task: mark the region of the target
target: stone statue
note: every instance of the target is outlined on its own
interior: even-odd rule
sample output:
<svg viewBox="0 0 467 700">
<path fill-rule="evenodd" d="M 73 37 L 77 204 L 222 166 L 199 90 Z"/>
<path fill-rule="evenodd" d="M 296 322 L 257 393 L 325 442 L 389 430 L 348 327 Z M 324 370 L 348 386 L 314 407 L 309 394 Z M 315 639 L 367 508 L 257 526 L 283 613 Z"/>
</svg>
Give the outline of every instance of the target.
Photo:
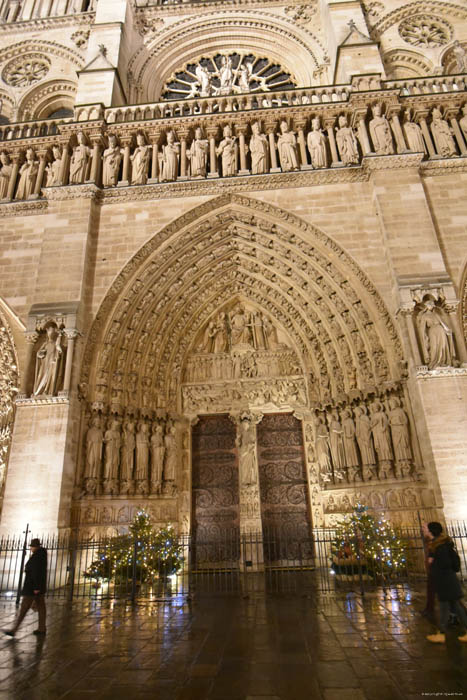
<svg viewBox="0 0 467 700">
<path fill-rule="evenodd" d="M 420 332 L 420 336 L 425 362 L 430 370 L 440 367 L 454 365 L 455 355 L 453 337 L 453 333 L 441 316 L 440 310 L 435 305 L 433 298 L 428 298 L 423 302 L 423 306 L 418 316 L 418 323 Z"/>
<path fill-rule="evenodd" d="M 326 139 L 320 127 L 320 119 L 317 117 L 312 120 L 312 131 L 309 132 L 307 139 L 308 151 L 309 149 L 312 164 L 315 169 L 323 168 L 327 167 L 327 148 Z"/>
<path fill-rule="evenodd" d="M 85 480 L 92 480 L 92 487 L 94 488 L 89 489 L 89 483 L 86 487 L 86 492 L 94 491 L 97 485 L 97 481 L 100 476 L 100 469 L 102 457 L 103 437 L 103 432 L 101 428 L 101 419 L 96 415 L 91 421 L 90 427 L 86 434 L 86 453 Z"/>
<path fill-rule="evenodd" d="M 330 482 L 332 479 L 332 467 L 329 448 L 329 432 L 322 416 L 318 416 L 315 427 L 315 436 L 316 434 L 315 447 L 316 457 L 319 467 L 320 475 L 323 482 Z"/>
<path fill-rule="evenodd" d="M 221 156 L 222 168 L 222 176 L 234 176 L 237 172 L 237 154 L 238 150 L 237 143 L 237 138 L 232 136 L 232 130 L 230 125 L 226 125 L 223 130 L 223 138 L 216 149 L 217 156 Z"/>
<path fill-rule="evenodd" d="M 254 341 L 255 348 L 260 351 L 266 350 L 266 337 L 263 320 L 263 315 L 259 312 L 254 312 L 252 316 L 253 331 Z"/>
<path fill-rule="evenodd" d="M 53 154 L 53 160 L 47 165 L 46 170 L 46 187 L 57 186 L 61 185 L 61 178 L 62 156 L 62 150 L 60 146 L 54 145 L 52 150 Z"/>
<path fill-rule="evenodd" d="M 225 312 L 220 312 L 215 322 L 214 327 L 213 343 L 212 348 L 212 352 L 217 353 L 223 353 L 227 352 L 228 348 L 228 341 L 226 329 L 226 321 Z"/>
<path fill-rule="evenodd" d="M 104 493 L 108 494 L 116 492 L 116 486 L 118 478 L 118 471 L 120 459 L 121 436 L 120 429 L 120 423 L 116 420 L 112 420 L 109 429 L 104 433 L 105 455 L 103 475 L 104 483 L 103 485 Z"/>
<path fill-rule="evenodd" d="M 251 424 L 248 419 L 241 419 L 239 426 L 239 433 L 236 439 L 236 444 L 239 450 L 239 461 L 242 485 L 248 485 L 257 483 L 257 476 L 258 470 L 257 465 L 256 442 L 256 433 L 255 426 Z"/>
<path fill-rule="evenodd" d="M 346 408 L 342 413 L 343 447 L 344 445 L 345 464 L 354 478 L 358 473 L 359 462 L 357 450 L 356 435 L 356 428 L 350 409 Z"/>
<path fill-rule="evenodd" d="M 344 165 L 358 164 L 359 160 L 358 146 L 356 137 L 352 128 L 347 125 L 347 116 L 341 115 L 338 119 L 338 124 L 339 128 L 336 131 L 336 140 L 341 159 Z"/>
<path fill-rule="evenodd" d="M 371 479 L 374 474 L 373 471 L 376 464 L 376 457 L 372 441 L 370 420 L 363 407 L 357 406 L 354 410 L 356 422 L 356 436 L 364 470 L 364 476 Z"/>
<path fill-rule="evenodd" d="M 208 324 L 204 332 L 202 342 L 200 348 L 201 353 L 205 354 L 209 354 L 213 352 L 214 338 L 216 334 L 216 328 L 215 323 L 212 319 Z"/>
<path fill-rule="evenodd" d="M 123 427 L 123 443 L 121 465 L 121 475 L 120 473 L 121 484 L 120 493 L 128 493 L 131 482 L 133 478 L 134 458 L 136 444 L 135 435 L 135 424 L 133 420 L 127 420 Z"/>
<path fill-rule="evenodd" d="M 389 123 L 386 117 L 382 116 L 382 111 L 381 104 L 377 103 L 372 108 L 373 117 L 369 124 L 369 129 L 372 140 L 375 153 L 381 155 L 394 154 L 394 149 L 391 131 Z"/>
<path fill-rule="evenodd" d="M 411 108 L 404 111 L 403 130 L 410 151 L 417 152 L 421 152 L 426 153 L 426 148 L 422 133 L 420 126 L 413 121 Z"/>
<path fill-rule="evenodd" d="M 117 137 L 112 134 L 109 137 L 109 143 L 108 148 L 104 150 L 103 157 L 103 168 L 102 179 L 104 187 L 116 186 L 118 182 L 119 171 L 122 158 L 122 151 L 117 143 Z"/>
<path fill-rule="evenodd" d="M 137 145 L 133 153 L 130 158 L 132 163 L 132 170 L 131 185 L 141 185 L 147 183 L 148 175 L 148 170 L 150 155 L 150 146 L 146 144 L 144 134 L 140 133 L 136 137 L 137 141 Z"/>
<path fill-rule="evenodd" d="M 195 137 L 187 151 L 187 157 L 190 163 L 191 177 L 206 177 L 207 154 L 209 147 L 208 141 L 203 138 L 201 127 L 198 127 L 195 132 Z"/>
<path fill-rule="evenodd" d="M 331 412 L 331 417 L 329 422 L 330 432 L 330 447 L 334 470 L 334 474 L 336 478 L 341 479 L 343 478 L 343 470 L 345 466 L 345 457 L 343 439 L 343 432 L 338 413 L 336 410 Z"/>
<path fill-rule="evenodd" d="M 26 162 L 21 167 L 19 171 L 19 181 L 15 199 L 27 199 L 34 191 L 39 166 L 39 162 L 35 158 L 34 150 L 29 148 L 26 152 Z"/>
<path fill-rule="evenodd" d="M 175 181 L 178 176 L 179 161 L 180 147 L 180 143 L 175 141 L 175 135 L 172 129 L 167 135 L 167 144 L 162 146 L 162 155 L 161 180 L 163 182 Z"/>
<path fill-rule="evenodd" d="M 376 451 L 380 465 L 380 467 L 383 467 L 382 462 L 390 462 L 393 458 L 393 454 L 390 439 L 389 426 L 389 422 L 382 405 L 379 401 L 375 401 L 372 406 L 371 425 L 372 433 Z"/>
<path fill-rule="evenodd" d="M 232 349 L 242 347 L 252 347 L 251 326 L 251 321 L 242 306 L 238 304 L 229 315 L 231 334 L 231 345 Z"/>
<path fill-rule="evenodd" d="M 463 116 L 459 121 L 459 126 L 461 127 L 464 137 L 467 142 L 467 104 L 465 104 L 462 109 L 463 115 Z"/>
<path fill-rule="evenodd" d="M 177 461 L 177 455 L 178 451 L 177 447 L 175 426 L 173 424 L 168 430 L 164 438 L 165 455 L 164 470 L 163 472 L 164 482 L 174 482 L 176 477 Z"/>
<path fill-rule="evenodd" d="M 290 132 L 287 122 L 283 120 L 280 125 L 280 130 L 281 132 L 278 137 L 277 145 L 281 167 L 283 171 L 298 170 L 299 166 L 296 137 L 294 132 Z"/>
<path fill-rule="evenodd" d="M 234 76 L 232 66 L 232 59 L 228 56 L 222 56 L 221 63 L 221 67 L 218 72 L 220 82 L 220 86 L 217 92 L 221 95 L 227 95 L 231 93 L 233 88 Z"/>
<path fill-rule="evenodd" d="M 457 73 L 463 73 L 467 72 L 467 52 L 457 39 L 454 42 L 452 51 L 456 61 L 456 65 L 455 69 Z"/>
<path fill-rule="evenodd" d="M 449 157 L 457 155 L 455 143 L 451 134 L 451 130 L 447 122 L 443 119 L 440 111 L 437 107 L 432 110 L 432 118 L 431 129 L 438 155 L 445 157 Z"/>
<path fill-rule="evenodd" d="M 92 151 L 86 144 L 85 134 L 80 130 L 77 135 L 78 144 L 73 149 L 73 150 L 70 162 L 70 171 L 69 180 L 70 184 L 80 184 L 84 183 L 87 177 Z"/>
<path fill-rule="evenodd" d="M 272 321 L 267 317 L 263 315 L 263 327 L 266 341 L 266 345 L 267 349 L 271 350 L 275 350 L 281 348 L 281 344 L 278 339 L 277 329 Z"/>
<path fill-rule="evenodd" d="M 0 153 L 0 162 L 2 166 L 0 173 L 0 200 L 7 199 L 8 197 L 8 191 L 10 179 L 12 171 L 12 167 L 9 156 L 5 151 Z"/>
<path fill-rule="evenodd" d="M 200 88 L 199 93 L 201 97 L 207 97 L 211 96 L 213 92 L 211 82 L 211 76 L 208 70 L 204 66 L 198 65 L 195 70 L 198 81 L 197 81 Z"/>
<path fill-rule="evenodd" d="M 136 465 L 135 476 L 137 493 L 144 495 L 147 493 L 148 467 L 149 457 L 149 426 L 145 421 L 141 421 L 138 426 L 138 430 L 136 434 Z"/>
<path fill-rule="evenodd" d="M 389 399 L 389 420 L 395 457 L 398 462 L 408 461 L 412 461 L 412 453 L 409 432 L 409 424 L 406 412 L 401 408 L 399 399 L 394 397 Z"/>
<path fill-rule="evenodd" d="M 151 439 L 151 493 L 161 493 L 164 459 L 165 451 L 163 429 L 162 425 L 156 423 L 153 428 Z"/>
<path fill-rule="evenodd" d="M 261 174 L 266 173 L 269 169 L 269 149 L 267 136 L 261 132 L 259 122 L 254 122 L 251 127 L 252 131 L 252 135 L 249 143 L 249 147 L 251 155 L 251 170 L 252 174 Z"/>
<path fill-rule="evenodd" d="M 51 323 L 46 326 L 46 332 L 47 338 L 39 349 L 36 355 L 36 360 L 35 377 L 33 393 L 34 396 L 47 395 L 56 395 L 60 378 L 63 351 L 61 347 L 61 336 L 55 324 Z"/>
</svg>

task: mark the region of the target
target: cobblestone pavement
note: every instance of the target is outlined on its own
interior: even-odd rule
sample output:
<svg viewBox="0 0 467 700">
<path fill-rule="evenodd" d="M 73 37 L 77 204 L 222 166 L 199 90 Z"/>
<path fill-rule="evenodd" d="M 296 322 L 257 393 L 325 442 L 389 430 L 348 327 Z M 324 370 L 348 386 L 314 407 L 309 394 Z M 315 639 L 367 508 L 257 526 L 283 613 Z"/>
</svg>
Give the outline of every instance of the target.
<svg viewBox="0 0 467 700">
<path fill-rule="evenodd" d="M 458 629 L 451 629 L 446 646 L 430 645 L 424 637 L 432 628 L 418 613 L 423 601 L 406 592 L 395 594 L 387 595 L 324 597 L 278 596 L 253 593 L 249 596 L 195 596 L 192 602 L 175 596 L 172 600 L 131 604 L 124 602 L 48 602 L 48 632 L 45 639 L 37 639 L 32 633 L 37 621 L 35 613 L 29 613 L 15 639 L 0 638 L 0 699 L 110 700 L 150 698 L 161 700 L 388 700 L 437 696 L 467 696 L 467 645 L 457 642 Z M 1 628 L 9 628 L 16 611 L 12 602 L 0 605 Z"/>
</svg>

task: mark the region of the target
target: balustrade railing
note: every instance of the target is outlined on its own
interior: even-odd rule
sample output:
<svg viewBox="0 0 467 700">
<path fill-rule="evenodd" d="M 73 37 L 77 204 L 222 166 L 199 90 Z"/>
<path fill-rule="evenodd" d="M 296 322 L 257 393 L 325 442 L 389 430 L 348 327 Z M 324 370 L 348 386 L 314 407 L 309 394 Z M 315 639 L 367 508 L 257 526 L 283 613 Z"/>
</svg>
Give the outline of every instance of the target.
<svg viewBox="0 0 467 700">
<path fill-rule="evenodd" d="M 94 10 L 96 0 L 0 0 L 0 22 L 9 23 L 58 16 L 71 15 Z"/>
</svg>

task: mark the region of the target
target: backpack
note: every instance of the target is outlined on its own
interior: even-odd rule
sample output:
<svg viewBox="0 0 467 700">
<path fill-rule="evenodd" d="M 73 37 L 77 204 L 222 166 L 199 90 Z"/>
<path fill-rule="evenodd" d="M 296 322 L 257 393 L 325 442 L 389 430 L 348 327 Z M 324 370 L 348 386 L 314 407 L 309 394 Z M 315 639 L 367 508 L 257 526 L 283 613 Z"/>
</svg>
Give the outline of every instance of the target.
<svg viewBox="0 0 467 700">
<path fill-rule="evenodd" d="M 450 555 L 452 569 L 453 569 L 455 573 L 460 572 L 461 566 L 460 558 L 458 552 L 453 548 L 455 547 L 451 547 L 449 551 Z"/>
</svg>

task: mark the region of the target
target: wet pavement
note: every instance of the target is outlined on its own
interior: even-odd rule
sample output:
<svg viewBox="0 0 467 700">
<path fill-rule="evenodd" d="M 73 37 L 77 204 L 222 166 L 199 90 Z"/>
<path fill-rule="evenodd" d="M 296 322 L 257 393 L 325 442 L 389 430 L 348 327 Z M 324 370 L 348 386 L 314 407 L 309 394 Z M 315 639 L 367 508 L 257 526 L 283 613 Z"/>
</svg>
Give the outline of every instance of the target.
<svg viewBox="0 0 467 700">
<path fill-rule="evenodd" d="M 29 612 L 15 639 L 0 638 L 0 700 L 24 699 L 83 700 L 156 698 L 160 700 L 393 700 L 437 696 L 467 696 L 467 645 L 457 641 L 458 629 L 451 629 L 446 645 L 430 645 L 424 638 L 433 628 L 419 613 L 424 599 L 406 591 L 384 596 L 381 592 L 361 597 L 353 595 L 303 597 L 299 593 L 288 596 L 253 593 L 246 597 L 234 595 L 197 595 L 190 601 L 176 596 L 167 601 L 130 603 L 122 602 L 72 602 L 48 601 L 48 632 L 45 639 L 37 639 L 32 633 L 38 617 Z M 9 628 L 15 613 L 14 603 L 1 603 L 0 608 L 0 627 Z"/>
</svg>

